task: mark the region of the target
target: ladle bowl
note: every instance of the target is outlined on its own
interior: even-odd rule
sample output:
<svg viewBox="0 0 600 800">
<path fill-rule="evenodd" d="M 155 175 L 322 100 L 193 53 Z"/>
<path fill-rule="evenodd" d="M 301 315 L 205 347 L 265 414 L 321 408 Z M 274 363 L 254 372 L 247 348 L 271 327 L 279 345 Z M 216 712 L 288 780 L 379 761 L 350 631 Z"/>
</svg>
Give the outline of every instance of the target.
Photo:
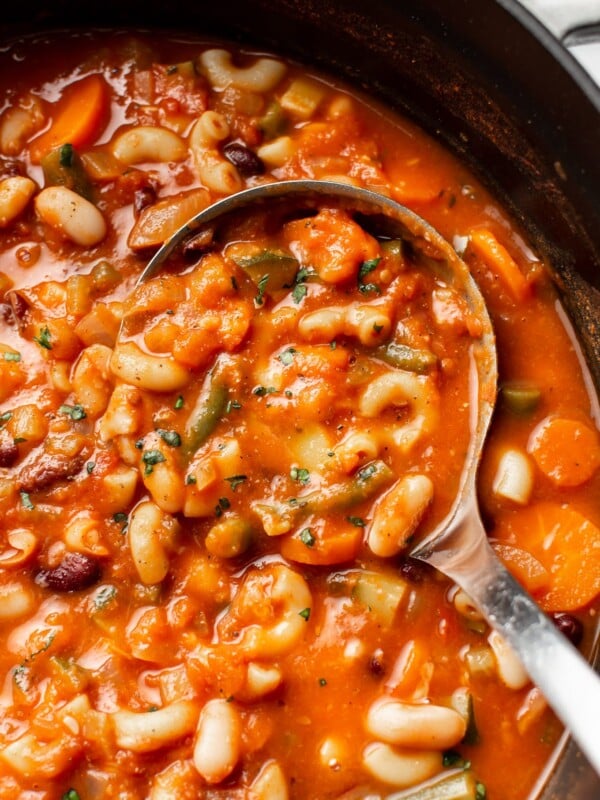
<svg viewBox="0 0 600 800">
<path fill-rule="evenodd" d="M 470 444 L 460 479 L 458 492 L 450 511 L 440 524 L 414 547 L 410 555 L 431 565 L 449 577 L 465 591 L 486 620 L 515 651 L 531 679 L 536 684 L 596 770 L 600 775 L 600 677 L 499 561 L 490 545 L 479 514 L 476 482 L 478 468 L 496 398 L 497 364 L 494 332 L 485 302 L 466 265 L 446 240 L 422 218 L 389 198 L 348 184 L 328 181 L 295 180 L 260 185 L 220 200 L 191 219 L 158 250 L 138 279 L 143 283 L 165 268 L 171 256 L 190 239 L 215 226 L 227 215 L 275 203 L 297 203 L 306 209 L 329 198 L 359 214 L 370 231 L 408 241 L 414 253 L 430 267 L 441 272 L 443 276 L 463 297 L 482 325 L 482 335 L 472 344 L 470 381 L 471 413 Z"/>
</svg>

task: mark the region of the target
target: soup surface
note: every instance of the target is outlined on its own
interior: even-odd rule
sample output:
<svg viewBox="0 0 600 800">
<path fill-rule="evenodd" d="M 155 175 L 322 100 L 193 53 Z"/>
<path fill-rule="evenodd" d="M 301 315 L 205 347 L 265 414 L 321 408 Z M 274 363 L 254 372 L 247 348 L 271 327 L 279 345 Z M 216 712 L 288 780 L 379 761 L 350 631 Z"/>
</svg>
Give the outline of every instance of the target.
<svg viewBox="0 0 600 800">
<path fill-rule="evenodd" d="M 182 224 L 213 201 L 249 186 L 290 178 L 338 179 L 389 195 L 427 218 L 461 252 L 486 297 L 497 336 L 501 382 L 498 405 L 481 469 L 480 496 L 486 528 L 500 558 L 576 644 L 590 651 L 600 590 L 600 455 L 595 398 L 546 270 L 506 214 L 463 167 L 417 129 L 350 92 L 277 58 L 241 53 L 220 45 L 101 34 L 13 43 L 0 54 L 0 794 L 1 798 L 325 800 L 408 799 L 525 800 L 560 736 L 561 727 L 516 660 L 455 585 L 410 556 L 410 545 L 449 513 L 469 443 L 469 369 L 481 324 L 435 263 L 408 243 L 379 235 L 353 210 L 332 202 L 255 211 L 190 239 L 167 271 L 137 286 L 135 282 L 153 252 Z"/>
</svg>

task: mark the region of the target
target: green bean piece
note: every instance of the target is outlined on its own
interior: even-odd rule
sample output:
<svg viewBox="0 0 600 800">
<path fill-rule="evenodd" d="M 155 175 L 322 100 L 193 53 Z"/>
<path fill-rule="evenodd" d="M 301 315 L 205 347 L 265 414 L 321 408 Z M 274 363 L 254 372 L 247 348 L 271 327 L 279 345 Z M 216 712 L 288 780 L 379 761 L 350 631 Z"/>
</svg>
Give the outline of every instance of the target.
<svg viewBox="0 0 600 800">
<path fill-rule="evenodd" d="M 206 536 L 205 545 L 208 552 L 213 555 L 224 559 L 234 558 L 244 553 L 252 543 L 252 528 L 250 522 L 236 514 L 230 514 L 213 525 Z"/>
<path fill-rule="evenodd" d="M 375 495 L 380 489 L 392 482 L 394 474 L 385 462 L 377 460 L 360 469 L 350 480 L 285 501 L 287 502 L 268 503 L 260 502 L 251 504 L 253 509 L 265 526 L 272 530 L 278 529 L 279 533 L 288 531 L 303 518 L 312 514 L 322 514 L 346 509 L 359 504 Z"/>
<path fill-rule="evenodd" d="M 265 113 L 258 121 L 258 125 L 266 140 L 273 139 L 283 134 L 287 126 L 287 119 L 284 111 L 281 106 L 277 101 L 273 101 L 268 106 Z"/>
<path fill-rule="evenodd" d="M 387 263 L 391 263 L 400 266 L 404 263 L 404 247 L 402 239 L 389 239 L 381 242 L 381 248 Z"/>
<path fill-rule="evenodd" d="M 42 158 L 41 163 L 45 182 L 45 186 L 65 186 L 88 200 L 92 198 L 92 186 L 79 155 L 71 144 L 64 144 L 53 149 Z"/>
<path fill-rule="evenodd" d="M 425 349 L 419 349 L 413 348 L 407 345 L 391 342 L 385 348 L 381 353 L 381 358 L 387 363 L 398 368 L 419 374 L 424 374 L 438 364 L 438 357 L 430 351 Z"/>
<path fill-rule="evenodd" d="M 207 378 L 186 426 L 184 438 L 184 449 L 191 456 L 204 443 L 215 429 L 218 423 L 225 413 L 229 393 L 228 386 L 211 372 Z"/>
<path fill-rule="evenodd" d="M 292 287 L 299 267 L 298 261 L 286 252 L 266 249 L 246 255 L 234 258 L 235 263 L 243 269 L 257 286 L 268 275 L 268 280 L 265 285 L 265 290 L 267 294 L 275 290 Z"/>
<path fill-rule="evenodd" d="M 414 788 L 410 791 L 404 791 L 387 795 L 386 800 L 477 800 L 477 783 L 472 771 L 467 768 L 444 773 L 434 779 Z"/>
<path fill-rule="evenodd" d="M 527 415 L 535 411 L 538 406 L 541 399 L 541 393 L 540 389 L 534 386 L 523 383 L 506 383 L 501 388 L 501 397 L 507 409 L 516 414 L 521 415 Z"/>
</svg>

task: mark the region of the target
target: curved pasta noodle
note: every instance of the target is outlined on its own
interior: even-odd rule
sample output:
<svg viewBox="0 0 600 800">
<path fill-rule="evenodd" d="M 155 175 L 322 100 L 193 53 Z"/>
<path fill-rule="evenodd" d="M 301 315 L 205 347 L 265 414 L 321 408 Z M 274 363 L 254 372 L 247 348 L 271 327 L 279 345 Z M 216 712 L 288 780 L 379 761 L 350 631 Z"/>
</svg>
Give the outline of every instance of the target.
<svg viewBox="0 0 600 800">
<path fill-rule="evenodd" d="M 274 88 L 283 77 L 286 72 L 286 67 L 282 62 L 269 58 L 259 58 L 250 66 L 243 68 L 235 67 L 232 63 L 231 53 L 226 50 L 217 48 L 204 51 L 199 58 L 200 63 L 213 86 L 220 89 L 233 86 L 239 89 L 256 92 L 266 92 Z"/>
<path fill-rule="evenodd" d="M 187 369 L 170 357 L 153 355 L 143 352 L 135 342 L 124 342 L 116 346 L 110 361 L 110 367 L 113 374 L 130 385 L 157 392 L 165 392 L 174 391 L 182 388 L 190 381 L 190 374 Z"/>
<path fill-rule="evenodd" d="M 219 625 L 220 640 L 232 623 L 239 632 L 234 642 L 243 655 L 249 659 L 269 659 L 278 657 L 291 651 L 301 640 L 306 626 L 306 619 L 301 613 L 311 609 L 312 597 L 305 579 L 286 565 L 276 564 L 248 573 L 229 610 Z M 260 605 L 267 606 L 270 624 L 264 625 L 261 621 Z M 240 628 L 239 618 L 248 623 Z"/>
<path fill-rule="evenodd" d="M 217 148 L 217 144 L 229 135 L 229 126 L 224 116 L 214 110 L 207 110 L 201 115 L 192 128 L 189 139 L 189 143 L 201 182 L 209 189 L 220 194 L 229 194 L 241 190 L 243 182 L 235 166 L 222 156 Z"/>
<path fill-rule="evenodd" d="M 390 435 L 395 445 L 403 452 L 408 452 L 421 437 L 434 431 L 437 426 L 439 417 L 439 394 L 431 377 L 412 373 L 400 369 L 384 373 L 370 382 L 359 399 L 359 411 L 362 416 L 369 418 L 376 418 L 389 406 L 410 406 L 413 413 L 408 421 L 391 428 Z"/>
<path fill-rule="evenodd" d="M 139 753 L 151 752 L 176 741 L 193 732 L 196 726 L 199 712 L 197 703 L 190 700 L 180 700 L 155 711 L 141 712 L 134 712 L 127 710 L 120 710 L 113 713 L 112 717 L 117 745 L 124 749 Z"/>
</svg>

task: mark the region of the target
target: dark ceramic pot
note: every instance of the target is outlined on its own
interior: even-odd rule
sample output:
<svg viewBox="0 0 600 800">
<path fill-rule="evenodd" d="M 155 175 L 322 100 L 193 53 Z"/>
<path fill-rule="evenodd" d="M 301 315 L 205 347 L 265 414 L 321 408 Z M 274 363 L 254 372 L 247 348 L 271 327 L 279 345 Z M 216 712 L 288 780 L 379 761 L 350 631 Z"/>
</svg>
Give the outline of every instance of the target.
<svg viewBox="0 0 600 800">
<path fill-rule="evenodd" d="M 97 4 L 60 0 L 49 3 L 33 0 L 27 5 L 12 4 L 2 12 L 0 35 L 5 38 L 52 28 L 129 27 L 177 30 L 239 41 L 247 47 L 278 52 L 330 73 L 365 90 L 412 119 L 445 144 L 469 165 L 523 226 L 538 250 L 550 260 L 565 305 L 576 327 L 593 376 L 600 387 L 600 156 L 600 91 L 562 46 L 514 0 L 278 0 L 223 0 L 219 3 L 147 0 L 105 0 Z M 593 800 L 600 797 L 600 780 L 565 734 L 534 794 L 535 800 Z M 599 667 L 598 634 L 588 658 Z"/>
</svg>

